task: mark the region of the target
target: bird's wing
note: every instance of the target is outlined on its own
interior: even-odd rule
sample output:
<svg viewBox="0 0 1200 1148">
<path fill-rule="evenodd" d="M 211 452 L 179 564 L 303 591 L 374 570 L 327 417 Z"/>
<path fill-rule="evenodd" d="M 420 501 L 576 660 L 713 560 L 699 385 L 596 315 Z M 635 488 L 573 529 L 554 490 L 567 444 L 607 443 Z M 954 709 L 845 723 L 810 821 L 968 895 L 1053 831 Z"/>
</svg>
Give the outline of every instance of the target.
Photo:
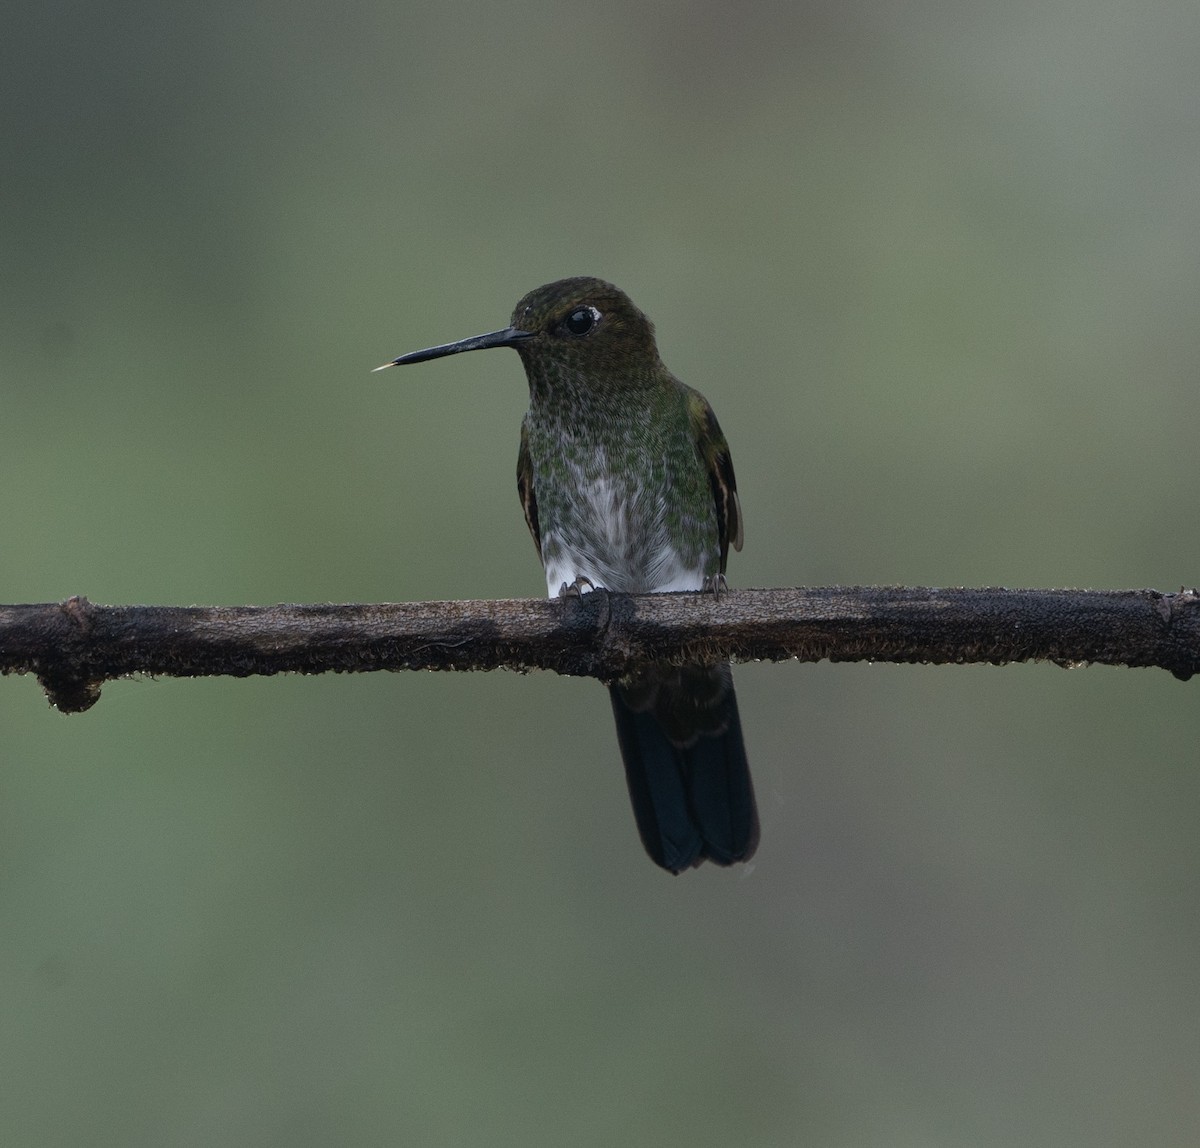
<svg viewBox="0 0 1200 1148">
<path fill-rule="evenodd" d="M 729 448 L 712 408 L 703 396 L 689 388 L 688 400 L 690 418 L 698 452 L 706 468 L 714 496 L 720 544 L 720 571 L 724 574 L 729 546 L 739 552 L 743 544 L 743 520 Z"/>
<path fill-rule="evenodd" d="M 521 436 L 517 467 L 517 484 L 526 522 L 531 534 L 541 560 L 541 547 L 537 505 L 534 484 L 533 466 L 529 451 L 527 426 L 522 422 Z"/>
</svg>

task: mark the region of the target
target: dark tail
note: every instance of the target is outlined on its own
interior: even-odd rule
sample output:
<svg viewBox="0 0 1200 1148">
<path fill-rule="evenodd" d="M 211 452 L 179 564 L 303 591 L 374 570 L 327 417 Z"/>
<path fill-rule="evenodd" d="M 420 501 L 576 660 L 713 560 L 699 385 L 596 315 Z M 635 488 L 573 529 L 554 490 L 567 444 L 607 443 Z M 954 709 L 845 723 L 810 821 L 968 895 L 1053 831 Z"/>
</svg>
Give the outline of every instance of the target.
<svg viewBox="0 0 1200 1148">
<path fill-rule="evenodd" d="M 758 844 L 759 823 L 729 665 L 714 666 L 658 667 L 609 688 L 630 796 L 639 833 L 649 855 L 660 866 L 676 874 L 707 859 L 724 866 L 751 858 Z"/>
</svg>

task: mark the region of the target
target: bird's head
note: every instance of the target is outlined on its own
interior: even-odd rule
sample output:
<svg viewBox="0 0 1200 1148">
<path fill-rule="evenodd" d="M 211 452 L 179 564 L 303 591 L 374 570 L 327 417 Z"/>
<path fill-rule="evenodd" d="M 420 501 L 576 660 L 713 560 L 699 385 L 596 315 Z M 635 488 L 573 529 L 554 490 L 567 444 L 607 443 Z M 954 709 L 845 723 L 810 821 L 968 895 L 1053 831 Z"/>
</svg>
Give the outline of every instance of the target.
<svg viewBox="0 0 1200 1148">
<path fill-rule="evenodd" d="M 602 280 L 590 277 L 574 277 L 547 284 L 528 293 L 516 304 L 509 327 L 483 335 L 406 354 L 375 369 L 414 363 L 472 350 L 511 346 L 519 353 L 532 379 L 538 375 L 559 373 L 564 369 L 580 376 L 627 378 L 653 373 L 661 367 L 655 342 L 653 325 L 620 289 Z"/>
</svg>

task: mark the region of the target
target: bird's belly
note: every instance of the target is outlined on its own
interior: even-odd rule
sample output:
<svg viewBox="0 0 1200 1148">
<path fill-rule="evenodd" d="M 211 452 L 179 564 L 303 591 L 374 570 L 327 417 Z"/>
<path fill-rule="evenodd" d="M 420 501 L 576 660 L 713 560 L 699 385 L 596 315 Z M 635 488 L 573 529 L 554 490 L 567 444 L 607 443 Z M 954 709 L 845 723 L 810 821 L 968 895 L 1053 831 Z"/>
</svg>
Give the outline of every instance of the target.
<svg viewBox="0 0 1200 1148">
<path fill-rule="evenodd" d="M 591 587 L 631 593 L 701 590 L 712 560 L 703 546 L 687 544 L 677 507 L 673 507 L 668 492 L 650 493 L 641 484 L 611 475 L 591 476 L 576 471 L 560 499 L 554 499 L 542 525 L 542 552 L 549 596 L 558 596 L 563 586 L 578 586 L 584 593 Z"/>
</svg>

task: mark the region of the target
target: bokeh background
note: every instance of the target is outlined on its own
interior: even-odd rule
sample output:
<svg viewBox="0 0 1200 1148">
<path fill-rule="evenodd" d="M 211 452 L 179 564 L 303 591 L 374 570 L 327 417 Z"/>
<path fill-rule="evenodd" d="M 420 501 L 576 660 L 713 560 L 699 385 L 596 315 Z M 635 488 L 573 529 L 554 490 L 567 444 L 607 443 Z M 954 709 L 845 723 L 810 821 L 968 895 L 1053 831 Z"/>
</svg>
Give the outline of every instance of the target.
<svg viewBox="0 0 1200 1148">
<path fill-rule="evenodd" d="M 747 521 L 747 546 L 729 570 L 736 586 L 860 583 L 1177 588 L 1200 577 L 1197 281 L 1200 258 L 1200 15 L 1192 0 L 861 3 L 285 4 L 262 0 L 174 5 L 24 4 L 6 16 L 0 72 L 0 600 L 187 604 L 537 596 L 544 587 L 512 481 L 525 389 L 517 356 L 495 352 L 371 376 L 385 357 L 501 326 L 522 292 L 565 274 L 610 277 L 656 320 L 665 361 L 712 400 L 732 444 Z M 1158 670 L 767 665 L 737 671 L 765 836 L 752 866 L 669 878 L 639 848 L 602 687 L 546 675 L 418 675 L 117 683 L 82 717 L 50 712 L 32 679 L 0 680 L 0 1141 L 25 1145 L 1112 1145 L 1200 1143 L 1200 694 Z"/>
</svg>

